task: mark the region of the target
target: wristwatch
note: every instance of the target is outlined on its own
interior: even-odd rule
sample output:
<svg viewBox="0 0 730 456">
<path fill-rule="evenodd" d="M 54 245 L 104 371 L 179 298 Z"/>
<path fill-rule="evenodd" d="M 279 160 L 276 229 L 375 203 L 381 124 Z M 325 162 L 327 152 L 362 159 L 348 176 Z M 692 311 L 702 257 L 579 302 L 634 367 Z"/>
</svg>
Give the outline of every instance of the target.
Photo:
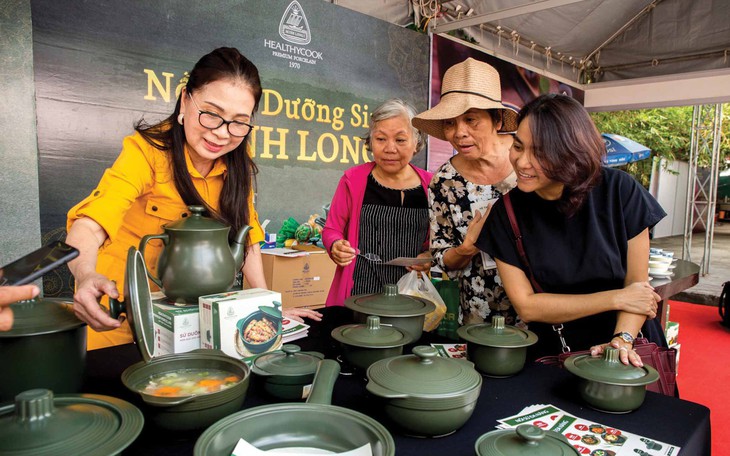
<svg viewBox="0 0 730 456">
<path fill-rule="evenodd" d="M 623 340 L 623 341 L 632 345 L 633 348 L 634 342 L 634 338 L 630 333 L 626 332 L 620 332 L 613 335 L 612 338 L 619 338 Z"/>
</svg>

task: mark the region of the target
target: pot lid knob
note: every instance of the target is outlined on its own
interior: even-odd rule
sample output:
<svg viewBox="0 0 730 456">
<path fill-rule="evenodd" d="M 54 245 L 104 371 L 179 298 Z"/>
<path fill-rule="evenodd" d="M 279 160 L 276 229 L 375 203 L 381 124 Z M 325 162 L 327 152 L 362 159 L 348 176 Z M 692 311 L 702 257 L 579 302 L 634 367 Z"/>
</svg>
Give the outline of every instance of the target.
<svg viewBox="0 0 730 456">
<path fill-rule="evenodd" d="M 287 357 L 294 356 L 301 351 L 301 349 L 298 345 L 290 344 L 284 344 L 281 349 L 285 354 Z"/>
<path fill-rule="evenodd" d="M 494 315 L 492 318 L 491 322 L 492 328 L 498 331 L 504 330 L 505 326 L 505 320 L 504 316 L 500 315 Z"/>
<path fill-rule="evenodd" d="M 429 364 L 433 363 L 433 359 L 438 356 L 438 352 L 435 347 L 427 346 L 417 346 L 413 348 L 412 353 L 417 356 L 420 360 L 420 364 Z"/>
<path fill-rule="evenodd" d="M 398 288 L 396 284 L 385 284 L 383 287 L 383 295 L 386 296 L 396 296 L 400 293 L 398 293 Z"/>
<path fill-rule="evenodd" d="M 546 434 L 543 430 L 538 427 L 533 425 L 524 424 L 517 426 L 516 430 L 516 434 L 530 445 L 538 445 L 538 442 L 544 438 Z"/>
<path fill-rule="evenodd" d="M 37 422 L 52 415 L 54 410 L 53 399 L 53 395 L 52 391 L 45 389 L 31 389 L 18 394 L 15 398 L 15 408 L 16 416 L 20 421 L 28 423 L 33 422 Z"/>
<path fill-rule="evenodd" d="M 376 331 L 380 329 L 380 317 L 378 316 L 371 315 L 367 317 L 367 321 L 366 323 L 368 330 L 372 331 Z"/>
<path fill-rule="evenodd" d="M 604 361 L 611 364 L 620 363 L 619 354 L 619 350 L 610 346 L 609 346 L 604 349 L 603 357 Z"/>
</svg>

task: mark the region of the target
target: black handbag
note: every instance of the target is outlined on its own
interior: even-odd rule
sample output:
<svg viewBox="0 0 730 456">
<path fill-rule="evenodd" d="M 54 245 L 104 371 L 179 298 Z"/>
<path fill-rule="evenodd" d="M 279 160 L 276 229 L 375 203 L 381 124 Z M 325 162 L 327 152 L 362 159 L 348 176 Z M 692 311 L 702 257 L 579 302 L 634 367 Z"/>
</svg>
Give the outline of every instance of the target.
<svg viewBox="0 0 730 456">
<path fill-rule="evenodd" d="M 647 390 L 670 396 L 676 396 L 677 351 L 673 348 L 661 347 L 645 338 L 641 334 L 634 340 L 634 349 L 644 364 L 652 366 L 659 374 L 659 380 L 647 386 Z M 517 250 L 523 265 L 527 267 L 529 279 L 536 293 L 544 292 L 537 282 L 532 271 L 522 242 L 522 236 L 518 226 L 509 193 L 506 193 L 503 197 L 504 204 L 515 239 Z M 563 324 L 551 326 L 559 337 L 563 349 L 561 354 L 542 357 L 535 361 L 544 364 L 557 364 L 562 367 L 564 362 L 569 356 L 576 355 L 590 354 L 590 350 L 572 352 L 567 344 L 563 330 Z"/>
</svg>

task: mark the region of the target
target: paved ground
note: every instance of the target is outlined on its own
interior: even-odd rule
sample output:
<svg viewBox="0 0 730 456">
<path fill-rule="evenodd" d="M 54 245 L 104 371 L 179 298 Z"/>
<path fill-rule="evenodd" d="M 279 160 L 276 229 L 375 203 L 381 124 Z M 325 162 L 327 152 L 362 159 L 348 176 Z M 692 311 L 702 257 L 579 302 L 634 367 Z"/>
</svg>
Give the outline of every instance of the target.
<svg viewBox="0 0 730 456">
<path fill-rule="evenodd" d="M 713 244 L 710 256 L 710 264 L 708 273 L 701 275 L 698 284 L 676 295 L 671 299 L 687 302 L 717 306 L 723 283 L 730 280 L 730 223 L 717 223 L 715 227 Z M 651 243 L 652 247 L 657 247 L 674 252 L 675 257 L 682 258 L 683 235 L 653 239 Z M 691 244 L 692 246 L 689 255 L 685 255 L 684 259 L 700 264 L 702 260 L 705 233 L 694 233 Z"/>
</svg>

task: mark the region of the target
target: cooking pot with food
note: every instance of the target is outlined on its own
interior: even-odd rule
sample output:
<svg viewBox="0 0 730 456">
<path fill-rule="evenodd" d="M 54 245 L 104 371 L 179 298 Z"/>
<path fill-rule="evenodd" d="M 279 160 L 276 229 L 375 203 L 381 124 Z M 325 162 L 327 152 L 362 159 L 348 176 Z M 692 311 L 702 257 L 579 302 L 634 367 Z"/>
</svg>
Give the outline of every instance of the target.
<svg viewBox="0 0 730 456">
<path fill-rule="evenodd" d="M 125 300 L 124 307 L 138 348 L 144 360 L 127 368 L 122 374 L 122 383 L 131 391 L 139 395 L 148 418 L 160 428 L 176 431 L 182 431 L 204 428 L 221 418 L 237 411 L 242 407 L 249 386 L 250 370 L 243 361 L 230 357 L 218 350 L 195 350 L 191 352 L 154 357 L 154 333 L 152 315 L 152 301 L 144 261 L 140 252 L 131 246 L 128 252 L 124 289 Z M 121 303 L 110 299 L 110 312 L 114 318 L 122 311 Z"/>
<path fill-rule="evenodd" d="M 259 310 L 251 313 L 244 318 L 239 320 L 236 324 L 239 336 L 245 348 L 252 354 L 259 354 L 267 351 L 277 342 L 277 338 L 281 333 L 281 329 L 282 315 L 280 309 L 282 303 L 273 301 L 274 307 L 270 306 L 259 306 Z"/>
<path fill-rule="evenodd" d="M 73 311 L 73 302 L 55 298 L 35 298 L 35 299 L 13 303 L 10 307 L 14 315 L 14 323 L 12 329 L 0 332 L 0 403 L 13 400 L 16 394 L 29 389 L 42 388 L 52 390 L 58 393 L 75 393 L 80 391 L 84 379 L 86 356 L 86 324 L 77 318 Z"/>
<path fill-rule="evenodd" d="M 157 263 L 157 277 L 150 273 L 149 278 L 162 289 L 169 300 L 184 304 L 197 304 L 199 296 L 218 293 L 226 291 L 234 284 L 236 274 L 241 268 L 246 248 L 246 239 L 251 227 L 243 226 L 236 235 L 234 240 L 229 246 L 228 239 L 229 227 L 213 219 L 202 216 L 206 209 L 202 206 L 189 206 L 190 216 L 163 226 L 164 233 L 144 236 L 140 241 L 139 248 L 144 258 L 145 247 L 152 240 L 161 240 L 164 246 Z"/>
</svg>

